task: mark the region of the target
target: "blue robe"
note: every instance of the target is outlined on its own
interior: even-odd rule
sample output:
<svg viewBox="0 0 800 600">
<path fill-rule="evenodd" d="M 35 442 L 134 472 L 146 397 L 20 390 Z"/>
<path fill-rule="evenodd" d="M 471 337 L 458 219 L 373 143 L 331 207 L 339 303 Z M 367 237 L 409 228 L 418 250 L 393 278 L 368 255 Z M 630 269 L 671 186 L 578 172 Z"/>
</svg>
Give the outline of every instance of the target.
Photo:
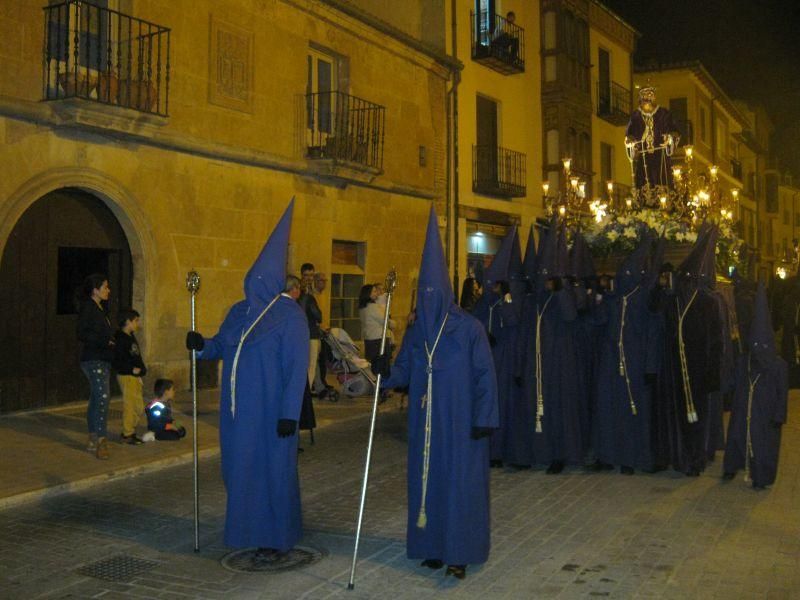
<svg viewBox="0 0 800 600">
<path fill-rule="evenodd" d="M 781 425 L 787 421 L 788 374 L 786 362 L 778 357 L 772 357 L 764 361 L 767 366 L 762 366 L 746 354 L 738 358 L 736 369 L 736 384 L 729 425 L 724 460 L 724 471 L 730 474 L 746 467 L 749 385 L 751 380 L 758 378 L 754 388 L 749 426 L 752 450 L 749 466 L 754 487 L 763 487 L 774 483 L 777 471 L 781 437 Z"/>
<path fill-rule="evenodd" d="M 491 334 L 496 340 L 495 346 L 491 348 L 497 380 L 499 419 L 499 429 L 491 436 L 490 460 L 506 460 L 506 441 L 508 437 L 509 422 L 507 416 L 515 411 L 514 406 L 519 401 L 520 389 L 514 382 L 514 358 L 516 349 L 518 325 L 518 315 L 517 306 L 513 303 L 505 303 L 494 291 L 485 291 L 474 314 L 485 327 L 487 334 Z"/>
<path fill-rule="evenodd" d="M 646 383 L 645 374 L 658 374 L 660 354 L 660 330 L 657 318 L 650 310 L 650 290 L 643 285 L 629 289 L 623 324 L 623 293 L 608 294 L 604 299 L 605 313 L 608 319 L 600 357 L 596 387 L 596 410 L 593 423 L 593 442 L 596 459 L 604 463 L 648 470 L 653 468 L 651 441 L 652 400 L 650 386 Z M 620 331 L 622 331 L 622 344 L 625 361 L 625 375 L 620 374 Z M 631 399 L 636 409 L 636 415 L 631 408 Z"/>
<path fill-rule="evenodd" d="M 302 537 L 300 493 L 297 469 L 298 434 L 282 438 L 277 435 L 278 419 L 299 420 L 307 375 L 309 344 L 307 320 L 300 306 L 291 298 L 281 296 L 244 341 L 239 358 L 236 379 L 235 415 L 231 415 L 231 370 L 241 333 L 256 317 L 247 314 L 247 302 L 240 302 L 232 307 L 216 336 L 206 340 L 200 359 L 223 359 L 223 369 L 220 408 L 220 437 L 222 473 L 227 495 L 224 543 L 232 547 L 265 547 L 283 551 L 291 549 Z"/>
<path fill-rule="evenodd" d="M 424 346 L 425 330 L 420 322 L 407 331 L 390 376 L 381 386 L 389 388 L 409 386 L 408 421 L 408 500 L 407 553 L 409 558 L 443 560 L 446 564 L 459 565 L 482 563 L 487 560 L 490 548 L 489 438 L 471 439 L 472 427 L 498 428 L 497 386 L 491 351 L 481 323 L 453 304 L 446 310 L 449 316 L 433 359 L 433 389 L 430 457 L 426 507 L 427 523 L 424 529 L 416 526 L 421 502 L 426 410 L 422 405 L 422 398 L 427 392 L 427 360 Z"/>
<path fill-rule="evenodd" d="M 582 378 L 578 373 L 578 352 L 575 344 L 574 323 L 577 316 L 574 291 L 565 289 L 552 293 L 540 289 L 538 293 L 527 295 L 522 311 L 522 326 L 519 334 L 516 367 L 516 374 L 522 377 L 524 394 L 527 405 L 527 440 L 528 460 L 516 464 L 529 464 L 548 465 L 555 461 L 571 464 L 582 464 L 584 448 L 581 430 L 581 418 Z M 542 312 L 541 338 L 542 382 L 544 411 L 541 433 L 536 433 L 537 391 L 537 375 L 535 346 L 537 323 L 537 312 Z"/>
</svg>

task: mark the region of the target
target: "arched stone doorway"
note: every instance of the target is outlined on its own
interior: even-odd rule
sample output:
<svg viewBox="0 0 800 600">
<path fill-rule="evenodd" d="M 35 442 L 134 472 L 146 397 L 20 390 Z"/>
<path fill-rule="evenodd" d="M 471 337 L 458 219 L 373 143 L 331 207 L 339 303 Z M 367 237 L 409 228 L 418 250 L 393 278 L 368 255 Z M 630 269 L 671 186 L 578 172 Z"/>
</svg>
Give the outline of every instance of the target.
<svg viewBox="0 0 800 600">
<path fill-rule="evenodd" d="M 133 289 L 133 272 L 130 246 L 122 226 L 108 206 L 95 195 L 76 188 L 62 188 L 46 194 L 29 206 L 18 220 L 6 241 L 0 266 L 0 334 L 0 412 L 55 405 L 86 398 L 89 390 L 78 365 L 79 349 L 76 337 L 75 291 L 84 277 L 91 272 L 104 272 L 108 276 L 112 291 L 110 306 L 113 319 L 120 307 L 130 306 Z"/>
</svg>

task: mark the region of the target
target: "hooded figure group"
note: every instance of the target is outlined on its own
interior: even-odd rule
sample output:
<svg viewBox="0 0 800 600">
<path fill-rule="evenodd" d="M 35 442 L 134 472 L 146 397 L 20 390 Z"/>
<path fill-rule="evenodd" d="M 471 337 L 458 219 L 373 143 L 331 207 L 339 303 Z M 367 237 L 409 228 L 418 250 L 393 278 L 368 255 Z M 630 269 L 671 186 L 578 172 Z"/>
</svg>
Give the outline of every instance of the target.
<svg viewBox="0 0 800 600">
<path fill-rule="evenodd" d="M 226 545 L 239 548 L 258 547 L 262 553 L 272 554 L 289 551 L 302 537 L 300 493 L 297 469 L 298 437 L 296 433 L 307 377 L 309 346 L 307 320 L 298 303 L 284 291 L 286 280 L 285 266 L 293 205 L 292 201 L 244 280 L 245 299 L 232 306 L 215 336 L 206 340 L 194 331 L 187 336 L 187 347 L 199 351 L 199 358 L 205 360 L 221 359 L 223 363 L 220 406 L 220 438 L 222 473 L 227 495 L 224 541 Z"/>
<path fill-rule="evenodd" d="M 448 565 L 447 573 L 463 579 L 467 565 L 486 562 L 490 547 L 489 467 L 490 436 L 498 426 L 497 380 L 489 341 L 481 323 L 456 305 L 445 261 L 435 212 L 431 209 L 418 281 L 415 324 L 406 332 L 396 360 L 389 373 L 382 360 L 378 367 L 385 378 L 382 385 L 387 388 L 408 386 L 408 498 L 407 553 L 409 558 L 423 559 L 423 565 L 435 569 Z"/>
</svg>

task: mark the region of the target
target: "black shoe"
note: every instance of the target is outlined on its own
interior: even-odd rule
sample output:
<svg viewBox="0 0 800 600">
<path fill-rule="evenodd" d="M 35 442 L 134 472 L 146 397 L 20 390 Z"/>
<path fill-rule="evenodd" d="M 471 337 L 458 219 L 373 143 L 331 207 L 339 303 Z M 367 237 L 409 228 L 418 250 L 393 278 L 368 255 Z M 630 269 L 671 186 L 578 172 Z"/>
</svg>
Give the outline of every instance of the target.
<svg viewBox="0 0 800 600">
<path fill-rule="evenodd" d="M 699 470 L 695 469 L 690 469 L 685 473 L 687 477 L 699 477 L 700 473 Z"/>
<path fill-rule="evenodd" d="M 134 445 L 140 445 L 145 442 L 135 434 L 131 434 L 130 436 L 122 435 L 120 439 L 121 443 L 125 444 Z"/>
<path fill-rule="evenodd" d="M 499 468 L 503 467 L 503 461 L 501 460 L 490 460 L 490 468 Z"/>
<path fill-rule="evenodd" d="M 752 487 L 753 487 L 754 490 L 761 491 L 766 490 L 766 486 L 762 485 L 757 485 L 754 483 Z"/>
<path fill-rule="evenodd" d="M 564 468 L 564 463 L 560 461 L 553 461 L 550 465 L 546 471 L 547 474 L 558 474 L 562 472 Z"/>
<path fill-rule="evenodd" d="M 597 460 L 591 464 L 586 466 L 585 469 L 589 471 L 597 472 L 609 470 L 613 470 L 614 469 L 613 465 L 604 462 Z"/>
<path fill-rule="evenodd" d="M 448 565 L 445 575 L 447 576 L 452 575 L 456 578 L 460 580 L 465 579 L 466 575 L 466 565 Z"/>
<path fill-rule="evenodd" d="M 631 476 L 629 475 L 634 475 L 634 468 L 626 466 L 621 466 L 620 468 L 620 472 L 622 475 L 626 475 Z"/>
<path fill-rule="evenodd" d="M 724 472 L 722 476 L 722 480 L 725 481 L 730 481 L 734 479 L 737 473 L 733 472 Z"/>
<path fill-rule="evenodd" d="M 438 559 L 425 559 L 419 566 L 427 567 L 433 570 L 437 570 L 443 567 L 444 565 L 443 561 Z"/>
</svg>

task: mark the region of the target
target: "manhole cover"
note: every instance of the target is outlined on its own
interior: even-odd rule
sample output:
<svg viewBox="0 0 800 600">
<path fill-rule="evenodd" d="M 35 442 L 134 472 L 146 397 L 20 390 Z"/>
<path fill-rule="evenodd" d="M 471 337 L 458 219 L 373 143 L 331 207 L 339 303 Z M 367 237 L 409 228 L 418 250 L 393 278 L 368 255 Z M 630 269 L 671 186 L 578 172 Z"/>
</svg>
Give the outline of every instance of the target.
<svg viewBox="0 0 800 600">
<path fill-rule="evenodd" d="M 76 572 L 83 575 L 107 581 L 122 582 L 129 582 L 137 576 L 150 570 L 156 567 L 159 563 L 149 560 L 123 555 L 120 555 L 85 565 L 77 570 Z"/>
<path fill-rule="evenodd" d="M 224 556 L 221 560 L 222 566 L 232 571 L 239 572 L 279 572 L 300 569 L 308 566 L 321 560 L 324 556 L 323 552 L 315 548 L 304 546 L 297 546 L 288 552 L 281 554 L 266 555 L 253 548 L 235 551 Z"/>
</svg>

